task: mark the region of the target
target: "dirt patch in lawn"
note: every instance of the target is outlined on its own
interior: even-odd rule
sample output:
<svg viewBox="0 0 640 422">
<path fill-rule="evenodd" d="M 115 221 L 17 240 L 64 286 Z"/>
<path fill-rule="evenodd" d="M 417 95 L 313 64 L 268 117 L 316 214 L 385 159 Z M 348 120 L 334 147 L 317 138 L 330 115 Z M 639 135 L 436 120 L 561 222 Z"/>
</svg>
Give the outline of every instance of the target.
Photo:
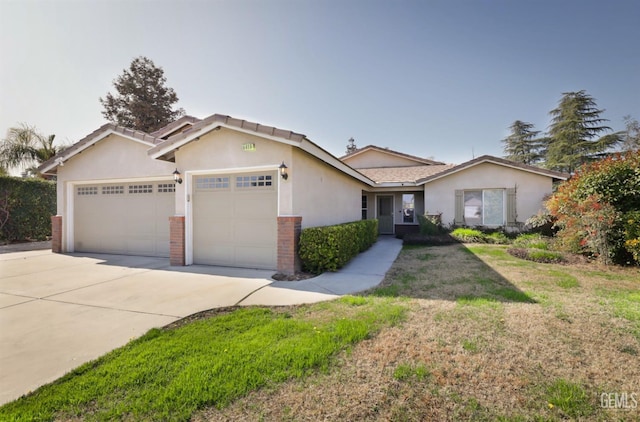
<svg viewBox="0 0 640 422">
<path fill-rule="evenodd" d="M 436 247 L 405 247 L 380 287 L 365 294 L 370 295 L 396 296 L 411 309 L 409 317 L 402 325 L 384 330 L 373 338 L 363 341 L 339 357 L 337 364 L 325 372 L 303 379 L 259 390 L 223 409 L 208 409 L 198 414 L 193 420 L 495 420 L 499 418 L 530 420 L 537 418 L 552 420 L 640 420 L 640 411 L 630 398 L 631 393 L 640 403 L 640 271 L 636 268 L 603 268 L 585 264 L 563 265 L 533 263 L 510 256 L 504 247 L 488 245 L 452 245 Z M 627 394 L 627 409 L 606 408 L 601 400 L 603 394 Z"/>
</svg>

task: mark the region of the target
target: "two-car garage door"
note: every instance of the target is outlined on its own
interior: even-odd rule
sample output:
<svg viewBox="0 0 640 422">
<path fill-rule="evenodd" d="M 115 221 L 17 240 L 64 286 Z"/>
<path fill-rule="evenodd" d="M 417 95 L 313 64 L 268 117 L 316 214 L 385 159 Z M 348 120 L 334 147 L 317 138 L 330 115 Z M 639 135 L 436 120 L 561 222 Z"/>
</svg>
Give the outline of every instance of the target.
<svg viewBox="0 0 640 422">
<path fill-rule="evenodd" d="M 74 189 L 74 247 L 76 252 L 90 252 L 165 257 L 169 257 L 169 217 L 175 214 L 175 184 L 171 181 L 146 181 L 133 183 L 95 184 L 76 185 Z"/>
<path fill-rule="evenodd" d="M 193 196 L 193 264 L 201 264 L 256 268 L 275 269 L 277 265 L 277 177 L 275 172 L 220 175 L 203 175 L 194 177 Z"/>
</svg>

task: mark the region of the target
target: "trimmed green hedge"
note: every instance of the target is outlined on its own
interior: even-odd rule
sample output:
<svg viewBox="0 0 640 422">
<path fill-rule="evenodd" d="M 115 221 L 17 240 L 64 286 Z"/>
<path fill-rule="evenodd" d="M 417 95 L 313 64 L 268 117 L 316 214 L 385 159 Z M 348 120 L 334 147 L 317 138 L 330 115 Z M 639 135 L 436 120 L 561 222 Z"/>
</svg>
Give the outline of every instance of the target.
<svg viewBox="0 0 640 422">
<path fill-rule="evenodd" d="M 304 270 L 317 274 L 327 271 L 336 271 L 361 252 L 366 250 L 377 240 L 378 232 L 378 220 L 362 220 L 338 225 L 302 229 L 299 247 L 299 254 Z"/>
<path fill-rule="evenodd" d="M 42 240 L 51 235 L 51 216 L 56 214 L 56 183 L 39 179 L 28 179 L 0 176 L 0 239 L 4 241 L 27 240 Z"/>
</svg>

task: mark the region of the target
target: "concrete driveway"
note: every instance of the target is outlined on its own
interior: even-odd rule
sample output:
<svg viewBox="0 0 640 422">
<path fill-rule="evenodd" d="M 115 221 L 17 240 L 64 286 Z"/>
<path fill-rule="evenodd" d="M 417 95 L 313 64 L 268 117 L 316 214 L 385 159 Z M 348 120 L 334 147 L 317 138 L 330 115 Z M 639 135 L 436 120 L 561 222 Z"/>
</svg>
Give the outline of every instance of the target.
<svg viewBox="0 0 640 422">
<path fill-rule="evenodd" d="M 0 405 L 12 400 L 58 378 L 76 367 L 128 342 L 155 327 L 161 327 L 192 314 L 213 308 L 240 305 L 285 305 L 316 302 L 335 298 L 339 295 L 363 290 L 377 285 L 397 256 L 402 244 L 396 239 L 384 239 L 355 259 L 341 271 L 298 282 L 274 282 L 271 278 L 273 271 L 253 270 L 207 266 L 169 267 L 167 259 L 159 258 L 90 254 L 59 255 L 46 250 L 5 253 L 0 254 Z"/>
</svg>

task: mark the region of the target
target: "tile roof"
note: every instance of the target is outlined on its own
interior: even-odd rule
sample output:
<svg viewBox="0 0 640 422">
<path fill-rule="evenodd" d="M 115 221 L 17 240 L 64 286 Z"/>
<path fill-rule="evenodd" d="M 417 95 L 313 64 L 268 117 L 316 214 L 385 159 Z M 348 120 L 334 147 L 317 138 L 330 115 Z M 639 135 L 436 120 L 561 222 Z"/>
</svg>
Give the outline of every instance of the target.
<svg viewBox="0 0 640 422">
<path fill-rule="evenodd" d="M 67 160 L 87 146 L 101 139 L 100 135 L 106 132 L 114 133 L 143 142 L 152 146 L 162 141 L 162 140 L 143 132 L 115 125 L 111 123 L 107 123 L 102 126 L 72 145 L 57 154 L 53 157 L 41 164 L 37 169 L 46 174 L 57 167 L 59 162 Z"/>
<path fill-rule="evenodd" d="M 157 138 L 162 138 L 168 134 L 169 134 L 175 130 L 186 124 L 190 124 L 191 125 L 195 123 L 200 121 L 201 119 L 188 115 L 185 115 L 178 119 L 159 129 L 149 134 Z"/>
<path fill-rule="evenodd" d="M 414 183 L 419 180 L 441 173 L 455 166 L 451 164 L 435 164 L 433 165 L 427 165 L 403 167 L 368 168 L 356 169 L 360 172 L 377 183 Z"/>
<path fill-rule="evenodd" d="M 379 147 L 374 145 L 369 145 L 364 147 L 360 148 L 341 157 L 339 159 L 344 160 L 356 155 L 358 155 L 368 150 L 373 150 L 398 156 L 419 162 L 424 164 L 433 165 L 441 165 L 445 163 L 411 155 L 386 148 Z"/>
<path fill-rule="evenodd" d="M 566 180 L 571 176 L 568 174 L 550 170 L 535 166 L 528 165 L 501 158 L 488 155 L 484 155 L 458 165 L 453 166 L 440 172 L 428 176 L 416 181 L 419 183 L 425 183 L 448 175 L 485 162 L 488 162 L 539 174 L 561 180 Z"/>
</svg>

